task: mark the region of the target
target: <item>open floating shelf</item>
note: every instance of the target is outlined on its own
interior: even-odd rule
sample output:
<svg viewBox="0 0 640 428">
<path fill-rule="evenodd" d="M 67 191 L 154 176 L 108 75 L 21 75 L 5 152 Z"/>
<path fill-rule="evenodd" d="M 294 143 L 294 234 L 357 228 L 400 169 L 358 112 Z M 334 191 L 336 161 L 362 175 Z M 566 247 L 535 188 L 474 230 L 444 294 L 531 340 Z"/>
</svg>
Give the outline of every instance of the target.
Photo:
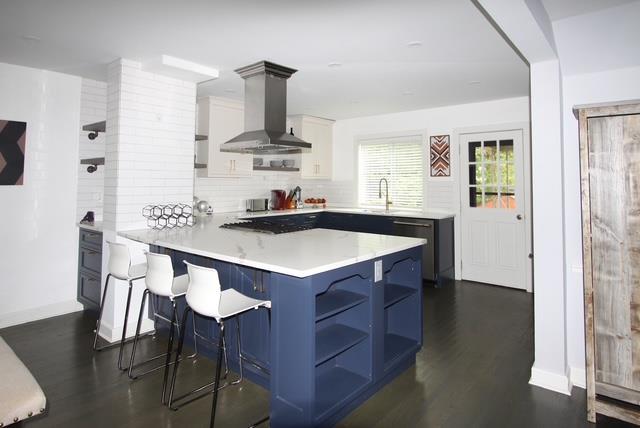
<svg viewBox="0 0 640 428">
<path fill-rule="evenodd" d="M 416 348 L 419 345 L 416 341 L 405 337 L 394 334 L 385 334 L 384 341 L 384 361 L 385 367 L 397 359 L 407 354 Z"/>
<path fill-rule="evenodd" d="M 384 295 L 384 307 L 386 308 L 416 293 L 416 290 L 412 288 L 392 283 L 385 284 Z"/>
<path fill-rule="evenodd" d="M 80 162 L 81 165 L 95 165 L 97 166 L 106 164 L 105 163 L 105 158 L 103 157 L 99 157 L 97 158 L 91 158 L 81 159 Z"/>
<path fill-rule="evenodd" d="M 367 338 L 368 334 L 360 330 L 341 324 L 332 324 L 316 332 L 316 366 L 334 357 L 352 347 Z"/>
<path fill-rule="evenodd" d="M 334 367 L 329 370 L 321 374 L 316 377 L 316 398 L 315 402 L 316 408 L 316 422 L 322 419 L 328 411 L 329 411 L 336 405 L 342 404 L 348 397 L 356 394 L 369 383 L 368 379 L 341 367 Z"/>
<path fill-rule="evenodd" d="M 253 170 L 258 171 L 271 171 L 292 172 L 297 172 L 301 169 L 294 167 L 280 167 L 260 166 L 253 166 Z"/>
<path fill-rule="evenodd" d="M 364 295 L 349 291 L 343 290 L 332 290 L 320 295 L 316 299 L 316 321 L 320 321 L 324 319 L 342 312 L 351 308 L 363 302 L 367 301 L 368 297 Z"/>
<path fill-rule="evenodd" d="M 206 135 L 196 134 L 195 137 L 195 141 L 204 141 L 208 140 L 208 136 Z"/>
<path fill-rule="evenodd" d="M 207 168 L 207 164 L 199 163 L 194 163 L 194 168 L 197 169 L 205 169 Z"/>
<path fill-rule="evenodd" d="M 98 132 L 105 132 L 106 130 L 106 121 L 99 121 L 101 122 L 97 122 L 85 125 L 82 128 L 83 131 Z"/>
</svg>

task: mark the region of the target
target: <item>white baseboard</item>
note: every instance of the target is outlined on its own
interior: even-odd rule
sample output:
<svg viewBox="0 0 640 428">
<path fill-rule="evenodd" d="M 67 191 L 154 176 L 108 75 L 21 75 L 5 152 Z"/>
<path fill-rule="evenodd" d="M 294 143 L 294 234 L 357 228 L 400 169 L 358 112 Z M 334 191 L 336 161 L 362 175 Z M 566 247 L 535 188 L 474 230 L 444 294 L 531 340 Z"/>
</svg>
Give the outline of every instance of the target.
<svg viewBox="0 0 640 428">
<path fill-rule="evenodd" d="M 579 387 L 586 390 L 586 370 L 583 368 L 570 367 L 570 379 L 573 386 Z"/>
<path fill-rule="evenodd" d="M 0 328 L 2 328 L 47 318 L 66 314 L 83 310 L 83 306 L 75 300 L 69 300 L 71 301 L 66 301 L 18 311 L 0 315 Z"/>
<path fill-rule="evenodd" d="M 100 329 L 99 336 L 111 343 L 113 343 L 121 340 L 122 336 L 122 326 L 118 327 L 114 327 L 103 321 Z M 126 337 L 130 338 L 134 336 L 137 325 L 137 318 L 132 320 L 130 316 L 127 327 L 127 333 Z M 146 333 L 154 330 L 154 323 L 149 319 L 143 319 L 141 326 L 141 333 Z"/>
<path fill-rule="evenodd" d="M 571 395 L 571 389 L 572 385 L 569 376 L 555 373 L 538 369 L 539 368 L 532 367 L 531 372 L 531 376 L 529 384 L 543 388 L 566 395 Z"/>
</svg>

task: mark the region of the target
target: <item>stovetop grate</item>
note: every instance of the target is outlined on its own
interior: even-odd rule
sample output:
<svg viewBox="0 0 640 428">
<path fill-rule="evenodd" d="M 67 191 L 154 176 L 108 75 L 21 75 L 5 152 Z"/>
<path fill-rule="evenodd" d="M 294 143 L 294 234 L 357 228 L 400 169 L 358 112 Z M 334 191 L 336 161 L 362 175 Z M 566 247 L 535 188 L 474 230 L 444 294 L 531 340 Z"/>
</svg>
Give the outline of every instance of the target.
<svg viewBox="0 0 640 428">
<path fill-rule="evenodd" d="M 280 234 L 308 230 L 313 227 L 310 225 L 304 225 L 289 223 L 285 222 L 285 223 L 261 221 L 260 222 L 254 221 L 246 221 L 244 222 L 227 223 L 220 226 L 222 228 L 249 231 L 270 234 Z"/>
</svg>

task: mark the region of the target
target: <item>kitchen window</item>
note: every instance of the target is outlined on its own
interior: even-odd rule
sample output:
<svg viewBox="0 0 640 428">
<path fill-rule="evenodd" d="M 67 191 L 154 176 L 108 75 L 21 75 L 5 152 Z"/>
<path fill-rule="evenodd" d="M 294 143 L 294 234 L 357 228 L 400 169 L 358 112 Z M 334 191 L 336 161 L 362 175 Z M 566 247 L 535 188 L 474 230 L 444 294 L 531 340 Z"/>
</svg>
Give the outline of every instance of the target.
<svg viewBox="0 0 640 428">
<path fill-rule="evenodd" d="M 393 203 L 392 208 L 401 208 L 418 209 L 422 208 L 423 190 L 423 135 L 413 135 L 359 140 L 358 149 L 358 198 L 360 206 L 376 206 L 385 207 L 385 185 L 382 183 L 382 198 L 379 197 L 379 183 L 381 178 L 386 178 L 389 183 L 389 198 Z"/>
</svg>

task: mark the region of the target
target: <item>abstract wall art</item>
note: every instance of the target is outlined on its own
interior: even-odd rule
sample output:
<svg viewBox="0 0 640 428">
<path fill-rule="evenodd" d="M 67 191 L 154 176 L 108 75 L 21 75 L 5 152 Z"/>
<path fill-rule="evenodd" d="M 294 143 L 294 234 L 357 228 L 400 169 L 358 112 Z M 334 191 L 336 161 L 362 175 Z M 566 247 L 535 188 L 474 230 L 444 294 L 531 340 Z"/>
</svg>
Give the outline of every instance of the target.
<svg viewBox="0 0 640 428">
<path fill-rule="evenodd" d="M 450 148 L 449 135 L 430 136 L 430 177 L 450 177 Z"/>
<path fill-rule="evenodd" d="M 25 155 L 26 135 L 27 122 L 0 120 L 0 185 L 23 185 Z"/>
</svg>

